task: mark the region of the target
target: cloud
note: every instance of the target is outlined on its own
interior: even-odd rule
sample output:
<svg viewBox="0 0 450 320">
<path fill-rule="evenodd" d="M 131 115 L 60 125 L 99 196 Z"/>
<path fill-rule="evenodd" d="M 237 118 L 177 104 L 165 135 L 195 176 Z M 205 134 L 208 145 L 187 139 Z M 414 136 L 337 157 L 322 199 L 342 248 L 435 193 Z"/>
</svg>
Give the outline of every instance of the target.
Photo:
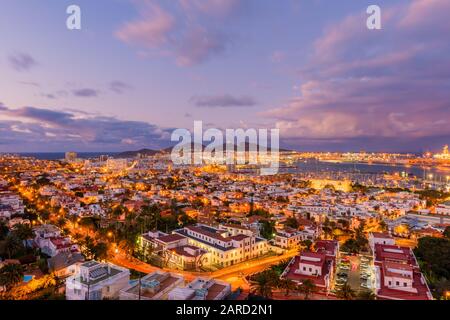
<svg viewBox="0 0 450 320">
<path fill-rule="evenodd" d="M 223 34 L 211 32 L 201 27 L 190 29 L 177 50 L 177 54 L 176 61 L 178 65 L 186 67 L 196 65 L 206 61 L 215 56 L 225 52 L 226 47 L 230 40 Z"/>
<path fill-rule="evenodd" d="M 121 81 L 119 81 L 115 80 L 117 81 L 112 81 L 110 84 L 110 90 L 118 94 L 121 94 L 130 89 L 131 89 L 131 86 Z"/>
<path fill-rule="evenodd" d="M 36 87 L 40 87 L 40 84 L 36 82 L 30 81 L 20 81 L 19 83 L 24 85 Z"/>
<path fill-rule="evenodd" d="M 198 107 L 206 107 L 210 108 L 223 107 L 251 107 L 256 105 L 256 101 L 252 98 L 247 96 L 235 97 L 226 93 L 225 95 L 209 96 L 194 96 L 189 100 Z"/>
<path fill-rule="evenodd" d="M 29 71 L 32 68 L 38 65 L 37 61 L 31 56 L 29 54 L 23 53 L 15 53 L 17 54 L 10 55 L 8 58 L 10 64 L 13 69 L 19 72 Z"/>
<path fill-rule="evenodd" d="M 281 136 L 287 139 L 296 140 L 298 144 L 341 146 L 347 148 L 360 147 L 363 141 L 371 142 L 370 147 L 380 150 L 397 147 L 426 148 L 412 142 L 416 141 L 441 143 L 446 139 L 450 139 L 450 125 L 441 119 L 450 119 L 450 61 L 447 54 L 450 50 L 450 38 L 443 33 L 433 32 L 447 28 L 448 24 L 447 20 L 433 18 L 441 16 L 441 10 L 449 5 L 447 0 L 418 0 L 406 5 L 391 6 L 383 10 L 383 31 L 368 31 L 364 23 L 366 17 L 360 14 L 347 17 L 337 25 L 325 30 L 324 34 L 315 41 L 311 60 L 298 71 L 302 81 L 299 87 L 297 96 L 290 99 L 281 106 L 263 113 L 266 117 L 274 119 L 277 127 L 281 129 Z M 422 29 L 418 28 L 426 21 L 435 27 Z"/>
<path fill-rule="evenodd" d="M 206 1 L 202 0 L 180 0 L 180 3 L 183 8 L 189 11 L 199 11 L 205 14 L 210 15 L 217 17 L 225 17 L 235 12 L 242 4 L 242 0 L 210 0 Z"/>
<path fill-rule="evenodd" d="M 223 54 L 232 43 L 231 36 L 226 30 L 232 19 L 242 6 L 243 0 L 214 0 L 208 1 L 186 0 L 178 0 L 173 7 L 162 1 L 148 1 L 140 2 L 138 8 L 139 17 L 134 20 L 125 23 L 115 32 L 115 36 L 123 42 L 140 48 L 139 57 L 152 57 L 156 55 L 173 58 L 177 65 L 187 67 L 203 63 L 218 55 Z"/>
<path fill-rule="evenodd" d="M 0 144 L 13 151 L 23 151 L 30 147 L 35 151 L 63 151 L 68 149 L 93 150 L 105 150 L 110 151 L 127 149 L 131 147 L 154 147 L 165 146 L 170 137 L 170 131 L 143 121 L 131 121 L 91 114 L 75 110 L 69 111 L 59 111 L 29 106 L 16 109 L 7 108 L 3 106 L 0 111 L 3 120 L 0 120 Z"/>
<path fill-rule="evenodd" d="M 116 36 L 121 40 L 129 44 L 137 44 L 151 48 L 160 46 L 169 43 L 169 33 L 174 30 L 175 24 L 175 18 L 161 7 L 158 5 L 145 0 L 145 2 L 140 11 L 140 17 L 133 21 L 126 23 L 116 32 Z"/>
<path fill-rule="evenodd" d="M 73 95 L 79 97 L 97 97 L 99 93 L 98 90 L 93 89 L 89 88 L 85 88 L 81 89 L 77 89 L 72 91 Z"/>
<path fill-rule="evenodd" d="M 286 53 L 282 51 L 274 51 L 270 57 L 270 60 L 274 63 L 280 63 L 284 61 L 286 57 Z"/>
</svg>

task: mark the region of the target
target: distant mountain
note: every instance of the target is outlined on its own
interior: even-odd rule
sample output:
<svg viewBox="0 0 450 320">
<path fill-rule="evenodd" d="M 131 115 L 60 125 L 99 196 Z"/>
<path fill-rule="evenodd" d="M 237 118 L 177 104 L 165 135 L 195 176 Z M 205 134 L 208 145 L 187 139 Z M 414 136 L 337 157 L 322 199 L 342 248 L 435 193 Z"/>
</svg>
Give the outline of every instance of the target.
<svg viewBox="0 0 450 320">
<path fill-rule="evenodd" d="M 116 158 L 120 159 L 127 158 L 134 158 L 138 156 L 138 155 L 147 156 L 152 156 L 158 154 L 166 154 L 171 152 L 174 146 L 172 146 L 160 150 L 144 149 L 139 150 L 135 151 L 128 151 L 117 154 L 113 157 Z M 250 148 L 250 145 L 247 141 L 245 144 L 245 149 L 247 152 Z M 293 150 L 284 149 L 280 148 L 279 151 L 282 152 L 290 152 Z M 229 149 L 233 149 L 234 146 L 234 150 L 237 151 L 237 145 L 233 145 L 229 147 L 231 148 Z M 195 144 L 191 142 L 191 150 L 193 153 Z M 227 146 L 226 142 L 225 144 L 224 142 L 223 147 L 224 153 L 225 151 Z M 201 149 L 204 150 L 206 146 L 205 145 L 201 145 Z M 267 150 L 269 151 L 272 149 L 268 145 Z M 259 146 L 257 146 L 257 150 L 259 150 Z"/>
<path fill-rule="evenodd" d="M 251 145 L 249 142 L 245 142 L 244 150 L 248 151 L 249 150 Z M 172 150 L 173 146 L 171 147 L 169 147 L 162 150 L 163 152 L 170 153 Z M 230 145 L 230 148 L 228 149 L 233 149 L 233 147 L 236 152 L 238 148 L 238 146 L 237 145 Z M 280 148 L 279 151 L 282 152 L 290 152 L 293 150 L 284 149 Z M 227 146 L 227 145 L 225 142 L 222 147 L 224 151 L 226 150 Z M 193 152 L 194 148 L 194 143 L 191 143 L 191 149 Z M 269 151 L 271 150 L 271 146 L 267 146 L 267 150 Z M 260 146 L 258 145 L 257 144 L 256 149 L 259 151 Z M 202 150 L 203 150 L 207 147 L 204 145 L 202 145 Z"/>
<path fill-rule="evenodd" d="M 175 146 L 172 146 L 165 148 L 161 150 L 161 152 L 166 153 L 170 153 L 174 147 Z M 195 145 L 192 141 L 191 146 L 191 151 L 193 152 L 194 149 L 196 144 Z M 205 146 L 201 144 L 198 146 L 201 147 L 202 150 L 204 150 Z"/>
<path fill-rule="evenodd" d="M 138 156 L 139 155 L 148 156 L 152 156 L 157 154 L 161 152 L 159 151 L 148 149 L 140 149 L 142 150 L 134 151 L 128 151 L 120 153 L 114 156 L 114 158 L 120 158 L 118 159 L 129 158 L 134 158 Z"/>
</svg>

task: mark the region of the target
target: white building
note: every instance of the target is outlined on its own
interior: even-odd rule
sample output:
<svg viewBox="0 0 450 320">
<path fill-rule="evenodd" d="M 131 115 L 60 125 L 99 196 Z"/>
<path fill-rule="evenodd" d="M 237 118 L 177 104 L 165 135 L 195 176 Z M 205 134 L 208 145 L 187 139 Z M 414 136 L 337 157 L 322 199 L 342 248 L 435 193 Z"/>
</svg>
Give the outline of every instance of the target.
<svg viewBox="0 0 450 320">
<path fill-rule="evenodd" d="M 194 226 L 189 226 L 174 232 L 188 238 L 188 244 L 205 250 L 209 253 L 204 257 L 203 265 L 215 265 L 221 267 L 229 266 L 251 259 L 264 255 L 268 252 L 269 246 L 266 240 L 255 236 L 251 236 L 243 234 L 232 235 L 227 230 L 223 230 L 200 224 Z"/>
<path fill-rule="evenodd" d="M 119 297 L 120 300 L 167 300 L 167 294 L 173 289 L 184 284 L 184 279 L 182 276 L 162 271 L 156 271 L 138 280 L 137 280 L 120 290 Z"/>
<path fill-rule="evenodd" d="M 321 290 L 327 292 L 329 291 L 334 269 L 334 264 L 335 258 L 329 257 L 324 253 L 312 252 L 303 252 L 298 256 L 294 257 L 286 268 L 281 276 L 284 279 L 289 279 L 299 284 L 303 283 L 306 280 L 311 280 Z"/>
<path fill-rule="evenodd" d="M 65 237 L 61 236 L 61 231 L 57 226 L 47 224 L 47 225 L 38 226 L 33 230 L 35 234 L 34 242 L 35 242 L 42 252 L 51 257 L 53 257 L 61 253 L 75 253 L 79 252 L 79 248 L 77 244 L 73 243 L 69 237 Z"/>
<path fill-rule="evenodd" d="M 129 270 L 109 263 L 101 263 L 94 261 L 90 261 L 82 264 L 78 272 L 66 279 L 66 300 L 92 300 L 115 299 L 119 297 L 119 291 L 129 285 L 130 275 Z"/>
<path fill-rule="evenodd" d="M 108 170 L 113 171 L 120 171 L 124 170 L 128 168 L 128 163 L 127 159 L 108 159 L 106 162 L 106 166 Z"/>
<path fill-rule="evenodd" d="M 291 249 L 299 246 L 301 242 L 307 239 L 307 234 L 301 231 L 296 230 L 292 229 L 284 229 L 286 230 L 281 230 L 277 232 L 274 239 L 275 241 L 275 245 L 281 248 L 286 249 Z"/>
<path fill-rule="evenodd" d="M 441 215 L 450 215 L 450 201 L 447 201 L 443 203 L 436 206 L 436 214 Z"/>
<path fill-rule="evenodd" d="M 432 300 L 433 298 L 425 278 L 421 272 L 418 264 L 413 252 L 410 248 L 393 245 L 376 244 L 373 252 L 374 258 L 375 284 L 377 298 L 393 300 Z"/>
<path fill-rule="evenodd" d="M 395 245 L 395 241 L 393 237 L 386 233 L 371 232 L 369 235 L 368 239 L 369 245 L 373 253 L 376 244 L 391 245 Z"/>
<path fill-rule="evenodd" d="M 172 290 L 168 295 L 169 300 L 224 300 L 231 292 L 231 285 L 226 282 L 214 279 L 210 279 L 199 277 L 195 279 L 185 287 L 179 287 Z"/>
</svg>

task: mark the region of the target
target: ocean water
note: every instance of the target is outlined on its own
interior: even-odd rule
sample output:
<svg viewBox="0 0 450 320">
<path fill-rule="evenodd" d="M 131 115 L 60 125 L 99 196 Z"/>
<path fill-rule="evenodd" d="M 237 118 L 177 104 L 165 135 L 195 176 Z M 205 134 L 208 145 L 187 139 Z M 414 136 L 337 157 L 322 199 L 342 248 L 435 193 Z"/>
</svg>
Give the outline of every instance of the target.
<svg viewBox="0 0 450 320">
<path fill-rule="evenodd" d="M 301 173 L 314 172 L 334 172 L 349 173 L 372 174 L 382 174 L 386 173 L 390 174 L 401 173 L 403 172 L 410 175 L 420 178 L 429 177 L 430 174 L 433 175 L 433 180 L 444 182 L 450 174 L 450 169 L 440 168 L 425 168 L 418 166 L 391 165 L 385 164 L 348 163 L 337 163 L 323 162 L 315 160 L 309 160 L 304 162 L 302 161 L 297 163 L 297 167 L 294 169 L 289 169 L 290 172 L 297 172 Z"/>
<path fill-rule="evenodd" d="M 65 153 L 61 152 L 57 153 L 19 153 L 19 155 L 26 157 L 31 157 L 42 160 L 57 160 L 64 159 L 65 157 Z M 104 155 L 113 156 L 118 153 L 110 152 L 80 152 L 82 153 L 78 153 L 78 157 L 83 159 L 96 158 L 101 157 L 99 156 Z"/>
</svg>

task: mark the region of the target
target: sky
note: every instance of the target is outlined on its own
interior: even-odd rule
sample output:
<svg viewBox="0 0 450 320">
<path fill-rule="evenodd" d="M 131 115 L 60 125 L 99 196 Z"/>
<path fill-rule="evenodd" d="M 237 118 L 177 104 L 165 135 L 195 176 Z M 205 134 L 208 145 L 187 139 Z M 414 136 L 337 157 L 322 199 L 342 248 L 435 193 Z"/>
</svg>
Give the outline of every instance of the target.
<svg viewBox="0 0 450 320">
<path fill-rule="evenodd" d="M 450 1 L 446 0 L 204 0 L 15 0 L 2 1 L 0 16 L 0 152 L 106 152 L 170 146 L 171 132 L 178 127 L 192 130 L 195 119 L 203 121 L 204 128 L 253 128 L 280 129 L 281 146 L 303 151 L 361 151 L 412 152 L 437 151 L 450 142 Z M 368 30 L 366 8 L 373 3 L 381 8 L 382 30 Z M 67 7 L 74 4 L 81 8 L 81 30 L 67 30 Z"/>
</svg>

